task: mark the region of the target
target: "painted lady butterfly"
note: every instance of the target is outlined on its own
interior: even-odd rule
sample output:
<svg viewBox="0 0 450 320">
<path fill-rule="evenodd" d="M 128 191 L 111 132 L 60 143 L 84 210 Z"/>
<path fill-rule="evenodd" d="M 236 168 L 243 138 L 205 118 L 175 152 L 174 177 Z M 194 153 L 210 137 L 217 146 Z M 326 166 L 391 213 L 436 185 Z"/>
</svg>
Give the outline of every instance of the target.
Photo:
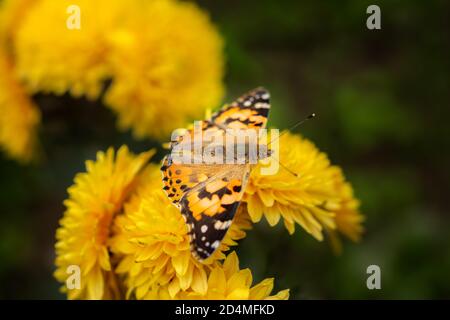
<svg viewBox="0 0 450 320">
<path fill-rule="evenodd" d="M 242 197 L 251 170 L 253 165 L 248 160 L 248 155 L 246 154 L 247 161 L 237 164 L 175 163 L 171 153 L 163 161 L 161 169 L 163 176 L 163 187 L 172 203 L 179 208 L 187 224 L 191 245 L 191 251 L 196 258 L 201 261 L 208 258 L 219 246 L 231 224 Z M 201 128 L 203 133 L 219 131 L 226 135 L 229 129 L 253 129 L 258 130 L 266 126 L 270 105 L 270 93 L 263 88 L 257 88 L 240 97 L 234 102 L 223 107 L 209 119 L 201 122 Z M 170 144 L 172 149 L 187 141 L 191 145 L 190 138 L 194 136 L 193 130 L 188 130 Z"/>
</svg>

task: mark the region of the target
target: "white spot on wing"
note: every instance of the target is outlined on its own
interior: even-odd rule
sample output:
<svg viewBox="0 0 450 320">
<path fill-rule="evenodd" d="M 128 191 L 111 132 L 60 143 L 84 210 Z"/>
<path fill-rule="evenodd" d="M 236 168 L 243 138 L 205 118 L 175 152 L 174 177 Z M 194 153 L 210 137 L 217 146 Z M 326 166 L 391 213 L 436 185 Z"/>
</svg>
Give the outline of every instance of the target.
<svg viewBox="0 0 450 320">
<path fill-rule="evenodd" d="M 222 222 L 219 220 L 215 222 L 214 227 L 216 230 L 220 230 L 222 225 Z"/>
<path fill-rule="evenodd" d="M 211 244 L 211 246 L 213 249 L 217 249 L 220 243 L 217 239 L 216 241 Z"/>
<path fill-rule="evenodd" d="M 259 102 L 255 104 L 255 108 L 260 109 L 269 109 L 270 107 L 271 106 L 267 103 L 265 103 Z"/>
<path fill-rule="evenodd" d="M 228 220 L 223 222 L 219 220 L 215 222 L 214 227 L 217 230 L 224 230 L 228 228 L 231 224 L 231 220 Z"/>
</svg>

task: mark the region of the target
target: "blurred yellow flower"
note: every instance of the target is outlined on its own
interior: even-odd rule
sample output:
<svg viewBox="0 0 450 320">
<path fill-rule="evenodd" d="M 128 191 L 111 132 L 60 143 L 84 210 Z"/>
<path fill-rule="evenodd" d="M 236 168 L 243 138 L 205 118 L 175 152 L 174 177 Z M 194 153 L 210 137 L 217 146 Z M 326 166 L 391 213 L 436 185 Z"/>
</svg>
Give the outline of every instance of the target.
<svg viewBox="0 0 450 320">
<path fill-rule="evenodd" d="M 36 148 L 37 128 L 40 122 L 40 111 L 26 94 L 18 82 L 14 75 L 13 67 L 7 54 L 0 48 L 0 146 L 14 159 L 24 162 L 30 161 L 33 157 Z"/>
<path fill-rule="evenodd" d="M 11 39 L 26 10 L 25 8 L 32 5 L 35 0 L 5 0 L 0 3 L 0 146 L 10 157 L 22 162 L 27 162 L 33 159 L 34 154 L 36 147 L 37 128 L 40 122 L 40 112 L 19 82 L 15 74 L 15 70 L 12 56 Z"/>
<path fill-rule="evenodd" d="M 223 93 L 222 79 L 223 69 L 222 40 L 207 16 L 194 3 L 156 0 L 158 1 L 147 1 L 141 12 L 133 15 L 134 24 L 130 28 L 117 30 L 109 33 L 111 48 L 110 61 L 114 77 L 112 84 L 105 97 L 106 104 L 118 113 L 120 126 L 125 129 L 132 128 L 137 137 L 151 136 L 164 137 L 174 129 L 184 125 L 187 117 L 201 116 L 206 108 L 215 106 L 219 103 Z"/>
<path fill-rule="evenodd" d="M 342 250 L 342 245 L 339 239 L 339 234 L 343 234 L 348 238 L 355 242 L 359 242 L 361 235 L 364 230 L 362 223 L 365 220 L 363 215 L 359 213 L 358 209 L 359 205 L 359 201 L 353 197 L 353 190 L 350 184 L 346 182 L 341 169 L 336 167 L 334 181 L 335 187 L 341 199 L 341 205 L 336 211 L 335 219 L 336 229 L 327 229 L 335 252 L 339 254 Z"/>
<path fill-rule="evenodd" d="M 0 143 L 12 157 L 28 161 L 33 154 L 33 145 L 36 138 L 35 128 L 39 122 L 39 112 L 29 97 L 40 92 L 61 95 L 67 92 L 76 97 L 84 96 L 90 99 L 103 99 L 104 103 L 118 114 L 119 128 L 132 130 L 137 138 L 150 137 L 161 138 L 190 118 L 198 116 L 205 108 L 217 105 L 223 94 L 223 44 L 220 36 L 206 14 L 194 4 L 172 0 L 126 0 L 59 0 L 4 0 L 0 8 L 0 84 L 0 106 L 1 114 Z M 69 15 L 67 8 L 76 4 L 80 9 L 81 29 L 70 29 L 66 26 Z M 110 87 L 106 86 L 107 80 L 111 80 Z"/>
<path fill-rule="evenodd" d="M 0 37 L 1 45 L 7 52 L 11 51 L 11 41 L 15 36 L 19 26 L 30 9 L 38 0 L 4 0 L 0 2 Z"/>
<path fill-rule="evenodd" d="M 260 300 L 264 299 L 269 300 L 287 300 L 289 297 L 289 289 L 283 290 L 270 297 L 274 284 L 273 278 L 265 279 L 258 284 L 252 287 L 252 272 L 248 269 L 239 270 L 239 262 L 236 253 L 232 252 L 227 257 L 223 264 L 218 264 L 213 267 L 209 274 L 205 293 L 193 292 L 182 292 L 179 296 L 180 299 L 194 299 L 198 300 L 202 299 L 215 300 Z"/>
<path fill-rule="evenodd" d="M 271 226 L 276 225 L 282 216 L 285 226 L 290 234 L 294 232 L 296 223 L 318 240 L 322 240 L 324 227 L 328 230 L 337 230 L 353 240 L 358 240 L 362 230 L 361 223 L 363 219 L 358 210 L 358 203 L 354 198 L 350 186 L 345 180 L 340 169 L 331 165 L 326 155 L 318 150 L 313 143 L 295 134 L 287 133 L 280 137 L 279 146 L 279 161 L 299 176 L 296 176 L 281 167 L 276 175 L 261 175 L 260 167 L 264 164 L 258 164 L 252 171 L 244 196 L 244 200 L 247 204 L 249 214 L 253 222 L 258 222 L 264 216 Z"/>
<path fill-rule="evenodd" d="M 119 128 L 132 130 L 136 137 L 161 137 L 185 122 L 186 118 L 201 114 L 206 107 L 216 106 L 222 96 L 223 58 L 221 38 L 205 13 L 194 4 L 172 0 L 95 0 L 39 0 L 29 11 L 19 26 L 13 41 L 18 75 L 31 93 L 42 92 L 58 94 L 70 93 L 74 96 L 85 96 L 91 99 L 102 98 L 104 103 L 118 114 Z M 68 16 L 66 10 L 69 5 L 77 5 L 81 11 L 81 29 L 72 30 L 66 27 Z M 110 86 L 106 87 L 106 80 L 111 80 Z"/>
<path fill-rule="evenodd" d="M 111 147 L 106 153 L 98 152 L 96 161 L 86 161 L 87 172 L 78 174 L 75 178 L 75 184 L 68 189 L 69 199 L 64 202 L 66 210 L 56 233 L 56 263 L 57 269 L 54 274 L 57 280 L 64 284 L 68 276 L 67 268 L 72 265 L 79 266 L 81 271 L 81 289 L 68 289 L 63 285 L 62 290 L 67 293 L 68 299 L 108 299 L 120 297 L 120 293 L 113 269 L 108 249 L 108 240 L 110 236 L 113 219 L 121 211 L 124 202 L 136 186 L 137 180 L 143 169 L 153 152 L 146 152 L 136 156 L 132 155 L 126 147 L 121 147 L 116 155 Z"/>
<path fill-rule="evenodd" d="M 107 64 L 108 47 L 105 36 L 120 20 L 121 11 L 126 9 L 126 4 L 132 5 L 131 1 L 81 0 L 40 0 L 34 6 L 28 9 L 28 13 L 20 25 L 13 40 L 14 46 L 17 72 L 27 88 L 31 93 L 43 92 L 56 94 L 60 95 L 69 92 L 76 97 L 84 95 L 92 99 L 98 98 L 105 80 L 111 77 L 110 69 Z M 66 27 L 66 23 L 69 16 L 66 11 L 70 5 L 78 5 L 81 10 L 81 30 L 72 30 Z"/>
<path fill-rule="evenodd" d="M 202 263 L 198 262 L 191 254 L 189 239 L 185 222 L 180 212 L 169 200 L 161 187 L 161 174 L 158 167 L 151 165 L 142 176 L 141 183 L 125 207 L 124 214 L 116 218 L 114 231 L 115 235 L 111 241 L 111 249 L 121 260 L 115 272 L 125 275 L 125 285 L 128 289 L 127 298 L 133 295 L 138 299 L 153 299 L 158 298 L 171 299 L 176 298 L 181 291 L 189 291 L 202 295 L 206 294 L 208 287 L 207 276 L 211 267 L 225 257 L 224 252 L 232 245 L 236 245 L 235 241 L 245 237 L 245 230 L 250 229 L 251 225 L 249 218 L 245 211 L 240 211 L 237 215 L 220 248 L 208 259 Z"/>
</svg>

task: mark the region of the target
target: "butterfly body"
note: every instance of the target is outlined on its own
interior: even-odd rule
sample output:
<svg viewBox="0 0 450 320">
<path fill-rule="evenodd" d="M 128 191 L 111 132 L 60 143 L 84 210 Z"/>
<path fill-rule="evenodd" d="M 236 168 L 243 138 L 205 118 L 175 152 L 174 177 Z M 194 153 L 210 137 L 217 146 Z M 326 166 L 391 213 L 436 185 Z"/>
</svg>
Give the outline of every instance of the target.
<svg viewBox="0 0 450 320">
<path fill-rule="evenodd" d="M 209 119 L 200 123 L 197 132 L 195 127 L 178 136 L 171 144 L 171 153 L 164 158 L 161 170 L 163 174 L 163 188 L 172 202 L 181 212 L 186 222 L 191 242 L 192 253 L 199 260 L 207 259 L 219 246 L 232 222 L 243 195 L 252 167 L 260 160 L 271 155 L 266 144 L 261 144 L 251 136 L 241 136 L 242 130 L 253 129 L 258 135 L 259 129 L 265 128 L 270 105 L 269 101 L 270 95 L 264 88 L 258 88 L 244 95 L 230 105 L 226 105 Z M 197 144 L 195 137 L 216 137 L 213 141 L 206 139 Z M 184 150 L 183 157 L 179 157 L 179 150 Z"/>
</svg>

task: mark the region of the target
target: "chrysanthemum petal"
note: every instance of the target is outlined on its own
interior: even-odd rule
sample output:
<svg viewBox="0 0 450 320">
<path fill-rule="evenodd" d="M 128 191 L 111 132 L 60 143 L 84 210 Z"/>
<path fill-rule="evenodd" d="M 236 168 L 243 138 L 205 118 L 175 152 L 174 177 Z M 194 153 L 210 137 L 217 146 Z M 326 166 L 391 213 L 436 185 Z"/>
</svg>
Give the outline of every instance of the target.
<svg viewBox="0 0 450 320">
<path fill-rule="evenodd" d="M 309 141 L 291 133 L 286 133 L 279 139 L 279 160 L 297 175 L 290 174 L 287 170 L 279 170 L 275 175 L 262 175 L 260 168 L 265 165 L 260 163 L 252 170 L 247 188 L 243 198 L 247 205 L 249 215 L 253 222 L 259 222 L 263 214 L 271 226 L 276 225 L 282 216 L 286 228 L 290 234 L 295 232 L 295 223 L 299 224 L 304 230 L 319 241 L 323 240 L 323 231 L 342 233 L 353 240 L 358 240 L 363 229 L 361 225 L 363 220 L 362 216 L 358 211 L 358 201 L 354 198 L 351 188 L 342 175 L 340 168 L 331 165 L 326 155 L 322 153 Z"/>
<path fill-rule="evenodd" d="M 188 268 L 190 260 L 190 255 L 191 255 L 189 251 L 182 252 L 184 253 L 179 254 L 172 258 L 172 264 L 177 274 L 183 276 L 186 272 Z"/>
<path fill-rule="evenodd" d="M 227 287 L 226 277 L 224 272 L 223 269 L 219 268 L 214 268 L 211 272 L 208 279 L 208 289 L 214 294 L 222 293 L 226 292 L 226 285 Z"/>
<path fill-rule="evenodd" d="M 20 85 L 19 81 L 15 76 L 12 61 L 2 48 L 0 48 L 0 143 L 0 147 L 6 151 L 11 157 L 22 162 L 27 162 L 33 159 L 35 155 L 36 149 L 37 128 L 40 122 L 40 112 L 37 107 L 27 95 L 25 89 Z"/>
<path fill-rule="evenodd" d="M 272 296 L 269 296 L 264 299 L 266 300 L 285 300 L 289 299 L 289 289 L 285 289 Z"/>
<path fill-rule="evenodd" d="M 267 278 L 251 288 L 250 293 L 250 295 L 251 299 L 258 300 L 263 299 L 270 295 L 270 294 L 273 289 L 274 283 L 273 285 L 274 279 L 272 278 Z"/>
<path fill-rule="evenodd" d="M 236 255 L 233 251 L 227 257 L 223 263 L 215 265 L 210 271 L 205 292 L 181 291 L 177 294 L 177 298 L 184 299 L 207 299 L 212 300 L 239 299 L 245 300 L 250 299 L 287 299 L 289 290 L 284 290 L 273 296 L 269 296 L 273 288 L 273 279 L 266 279 L 252 288 L 252 275 L 249 269 L 239 270 L 239 262 Z"/>
<path fill-rule="evenodd" d="M 205 270 L 202 268 L 195 268 L 194 271 L 192 283 L 192 289 L 193 291 L 202 295 L 206 293 L 208 284 L 207 283 L 207 276 Z"/>
<path fill-rule="evenodd" d="M 126 147 L 121 147 L 116 154 L 111 147 L 106 153 L 98 152 L 96 161 L 90 161 L 86 162 L 87 172 L 78 174 L 75 179 L 75 183 L 68 191 L 70 198 L 64 202 L 67 208 L 60 222 L 60 227 L 56 233 L 57 242 L 55 246 L 57 256 L 55 262 L 57 269 L 54 276 L 63 284 L 68 276 L 65 271 L 68 266 L 75 265 L 79 266 L 82 274 L 81 288 L 75 294 L 73 290 L 67 290 L 68 298 L 76 298 L 99 299 L 117 297 L 117 291 L 109 250 L 111 229 L 114 216 L 121 211 L 123 203 L 133 189 L 142 169 L 154 152 L 146 152 L 136 156 L 132 155 Z M 129 267 L 131 262 L 127 259 L 123 259 L 118 269 Z"/>
<path fill-rule="evenodd" d="M 102 298 L 103 297 L 104 289 L 104 281 L 102 273 L 102 271 L 99 267 L 95 267 L 90 274 L 89 278 L 87 279 L 88 283 L 87 285 L 88 293 L 88 299 L 93 300 L 98 300 Z"/>
</svg>

